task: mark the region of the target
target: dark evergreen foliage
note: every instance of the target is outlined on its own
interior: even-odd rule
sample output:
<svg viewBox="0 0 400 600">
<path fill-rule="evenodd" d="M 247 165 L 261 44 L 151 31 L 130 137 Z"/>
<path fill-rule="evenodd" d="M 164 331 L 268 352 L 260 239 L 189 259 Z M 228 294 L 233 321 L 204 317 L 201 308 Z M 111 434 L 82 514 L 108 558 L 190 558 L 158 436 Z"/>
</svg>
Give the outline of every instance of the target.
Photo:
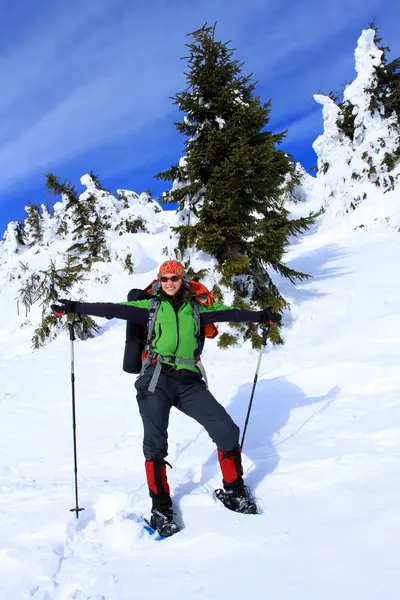
<svg viewBox="0 0 400 600">
<path fill-rule="evenodd" d="M 315 220 L 315 215 L 292 220 L 284 204 L 297 180 L 291 158 L 277 147 L 287 132 L 274 134 L 266 130 L 272 102 L 263 103 L 255 93 L 256 84 L 251 82 L 251 75 L 242 76 L 242 64 L 233 58 L 233 51 L 228 44 L 215 40 L 215 27 L 205 26 L 191 34 L 193 40 L 188 46 L 190 53 L 188 58 L 187 89 L 177 94 L 173 101 L 185 115 L 184 121 L 175 123 L 176 129 L 186 137 L 186 159 L 155 177 L 171 181 L 177 180 L 179 185 L 172 191 L 163 195 L 162 201 L 178 202 L 180 210 L 191 209 L 199 221 L 191 224 L 189 210 L 186 222 L 178 227 L 180 251 L 190 247 L 205 251 L 217 258 L 222 283 L 235 291 L 234 304 L 245 299 L 250 306 L 257 304 L 261 307 L 272 304 L 276 310 L 288 305 L 267 271 L 269 267 L 293 281 L 306 279 L 307 275 L 289 269 L 282 261 L 290 236 L 297 235 L 309 227 Z"/>
<path fill-rule="evenodd" d="M 98 190 L 102 190 L 107 192 L 110 190 L 108 190 L 102 186 L 99 176 L 97 175 L 91 170 L 89 173 L 90 176 L 93 181 L 94 184 L 96 189 Z"/>
<path fill-rule="evenodd" d="M 375 67 L 376 81 L 376 85 L 367 91 L 371 92 L 371 98 L 370 111 L 377 110 L 387 118 L 395 114 L 397 118 L 397 122 L 400 123 L 400 56 L 388 63 L 387 55 L 390 51 L 390 47 L 381 45 L 382 39 L 379 34 L 379 30 L 373 21 L 370 27 L 375 30 L 375 43 L 379 49 L 383 52 L 380 66 Z"/>
<path fill-rule="evenodd" d="M 45 175 L 46 179 L 46 187 L 50 193 L 54 196 L 64 195 L 67 199 L 66 208 L 67 210 L 74 209 L 79 202 L 79 198 L 76 193 L 74 186 L 70 183 L 65 181 L 61 184 L 59 180 L 53 173 L 48 173 Z"/>
<path fill-rule="evenodd" d="M 146 232 L 147 230 L 146 226 L 146 222 L 143 218 L 139 216 L 140 217 L 121 219 L 119 224 L 115 227 L 115 231 L 121 235 L 124 233 L 131 233 Z"/>
<path fill-rule="evenodd" d="M 354 105 L 347 100 L 345 100 L 338 105 L 341 110 L 341 112 L 339 117 L 337 123 L 338 128 L 352 141 L 353 141 L 355 129 L 355 118 L 356 114 L 354 110 Z"/>
<path fill-rule="evenodd" d="M 26 245 L 26 237 L 24 229 L 24 225 L 23 223 L 19 221 L 15 223 L 14 231 L 16 240 L 19 246 L 24 246 Z"/>
<path fill-rule="evenodd" d="M 42 223 L 42 216 L 40 212 L 40 208 L 38 204 L 30 202 L 26 208 L 27 216 L 24 223 L 25 231 L 29 237 L 29 247 L 41 243 L 43 238 Z"/>
<path fill-rule="evenodd" d="M 122 207 L 125 209 L 129 208 L 129 202 L 127 197 L 123 192 L 119 192 L 118 199 L 121 203 Z"/>
<path fill-rule="evenodd" d="M 377 46 L 382 52 L 381 64 L 375 67 L 375 71 L 376 81 L 375 85 L 366 90 L 371 93 L 370 111 L 376 110 L 383 116 L 387 118 L 395 117 L 396 126 L 400 128 L 400 57 L 388 62 L 387 55 L 390 51 L 390 47 L 381 45 L 382 40 L 376 27 L 375 23 L 371 23 L 371 28 L 375 29 L 375 42 Z M 399 137 L 399 144 L 393 155 L 387 153 L 384 161 L 387 165 L 389 169 L 393 168 L 400 155 L 400 135 Z"/>
</svg>

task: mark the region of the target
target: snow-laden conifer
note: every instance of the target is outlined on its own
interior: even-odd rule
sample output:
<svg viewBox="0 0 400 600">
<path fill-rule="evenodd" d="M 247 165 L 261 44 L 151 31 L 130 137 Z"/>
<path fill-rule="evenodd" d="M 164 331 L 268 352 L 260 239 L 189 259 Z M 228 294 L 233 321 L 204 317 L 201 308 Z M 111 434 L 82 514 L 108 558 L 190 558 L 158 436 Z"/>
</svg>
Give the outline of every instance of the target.
<svg viewBox="0 0 400 600">
<path fill-rule="evenodd" d="M 174 167 L 156 176 L 174 182 L 171 191 L 163 195 L 165 201 L 179 202 L 180 224 L 177 230 L 179 237 L 179 248 L 185 260 L 188 248 L 205 252 L 216 259 L 219 276 L 218 286 L 233 292 L 233 305 L 240 307 L 262 307 L 272 304 L 278 311 L 287 304 L 267 269 L 273 269 L 293 282 L 304 279 L 306 275 L 289 268 L 282 260 L 289 237 L 301 233 L 313 222 L 313 216 L 291 219 L 286 203 L 291 198 L 296 179 L 294 166 L 289 156 L 277 148 L 286 133 L 274 134 L 266 129 L 271 108 L 270 101 L 263 103 L 255 92 L 256 84 L 251 82 L 251 76 L 242 75 L 242 65 L 233 56 L 233 51 L 228 44 L 215 40 L 215 27 L 205 26 L 191 35 L 193 40 L 189 45 L 187 89 L 177 94 L 173 101 L 185 115 L 182 121 L 175 124 L 178 131 L 186 137 L 186 154 Z M 240 325 L 236 328 L 253 337 L 254 341 L 259 341 L 254 328 Z M 233 341 L 231 334 L 220 339 L 221 346 Z"/>
<path fill-rule="evenodd" d="M 74 186 L 70 184 L 61 184 L 53 174 L 48 174 L 47 179 L 47 187 L 52 194 L 57 196 L 61 193 L 67 197 L 66 207 L 73 222 L 72 235 L 73 242 L 67 251 L 70 258 L 75 263 L 78 270 L 89 270 L 95 261 L 110 261 L 110 254 L 106 242 L 106 231 L 111 228 L 111 219 L 116 208 L 108 201 L 108 192 L 102 189 L 98 178 L 93 179 L 89 174 L 81 178 L 81 183 L 87 187 L 87 191 L 79 197 Z M 100 190 L 100 200 L 97 194 Z"/>
<path fill-rule="evenodd" d="M 16 254 L 20 254 L 26 246 L 26 236 L 22 222 L 16 221 L 11 221 L 8 225 L 6 230 L 4 233 L 2 242 L 0 244 L 0 262 L 6 261 L 8 257 Z"/>
<path fill-rule="evenodd" d="M 313 97 L 323 107 L 324 133 L 318 137 L 313 146 L 318 156 L 318 172 L 313 196 L 319 196 L 326 212 L 325 222 L 338 218 L 343 219 L 354 227 L 369 227 L 376 223 L 398 226 L 396 201 L 400 172 L 400 126 L 399 115 L 400 99 L 399 59 L 387 63 L 387 48 L 382 47 L 374 29 L 370 28 L 362 32 L 355 51 L 355 67 L 357 74 L 356 79 L 345 88 L 342 102 L 337 104 L 334 98 L 320 94 Z"/>
<path fill-rule="evenodd" d="M 68 297 L 73 288 L 84 281 L 84 273 L 77 273 L 69 259 L 59 269 L 52 259 L 47 269 L 42 269 L 31 272 L 29 266 L 21 263 L 22 268 L 25 273 L 24 283 L 18 292 L 18 299 L 27 315 L 34 304 L 39 304 L 41 311 L 41 319 L 34 331 L 32 341 L 33 348 L 37 349 L 50 339 L 54 339 L 60 331 L 67 328 L 66 322 L 61 322 L 59 318 L 51 312 L 50 306 L 60 298 Z M 93 336 L 99 329 L 95 321 L 90 317 L 83 315 L 75 322 L 75 332 L 80 339 L 87 339 Z"/>
<path fill-rule="evenodd" d="M 26 236 L 28 245 L 31 246 L 36 244 L 40 244 L 43 238 L 42 221 L 42 215 L 40 211 L 40 207 L 38 204 L 30 202 L 25 209 L 27 216 L 24 223 L 24 229 Z"/>
</svg>

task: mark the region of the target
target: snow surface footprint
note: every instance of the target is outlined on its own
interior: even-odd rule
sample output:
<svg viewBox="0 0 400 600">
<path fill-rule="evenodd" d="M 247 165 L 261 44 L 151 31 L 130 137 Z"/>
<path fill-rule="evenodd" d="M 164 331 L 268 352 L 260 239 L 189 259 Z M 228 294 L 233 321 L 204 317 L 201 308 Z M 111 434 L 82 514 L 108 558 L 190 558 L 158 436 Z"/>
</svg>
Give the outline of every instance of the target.
<svg viewBox="0 0 400 600">
<path fill-rule="evenodd" d="M 136 521 L 137 516 L 130 512 L 130 500 L 128 496 L 122 493 L 116 492 L 101 496 L 93 506 L 80 514 L 79 520 L 68 525 L 65 544 L 54 548 L 53 553 L 58 556 L 59 560 L 57 568 L 52 574 L 47 575 L 47 583 L 30 591 L 29 596 L 35 600 L 112 600 L 116 599 L 112 590 L 116 583 L 115 576 L 108 573 L 104 578 L 100 575 L 102 566 L 111 561 L 131 553 L 137 547 L 138 543 L 154 543 L 143 529 L 142 525 Z M 89 594 L 89 590 L 100 583 L 101 578 L 101 588 L 108 590 L 106 596 Z"/>
</svg>

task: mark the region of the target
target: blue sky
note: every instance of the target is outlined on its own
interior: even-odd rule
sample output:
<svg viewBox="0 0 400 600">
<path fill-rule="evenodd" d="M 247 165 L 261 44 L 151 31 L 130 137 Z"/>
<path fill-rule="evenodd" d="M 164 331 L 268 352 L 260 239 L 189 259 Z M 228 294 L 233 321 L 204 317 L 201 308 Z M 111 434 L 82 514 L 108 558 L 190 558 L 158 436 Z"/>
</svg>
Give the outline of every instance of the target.
<svg viewBox="0 0 400 600">
<path fill-rule="evenodd" d="M 91 170 L 99 175 L 104 185 L 112 190 L 123 188 L 140 192 L 150 187 L 156 195 L 168 186 L 151 177 L 176 162 L 182 154 L 184 139 L 174 130 L 173 121 L 180 117 L 169 98 L 186 87 L 184 77 L 187 33 L 217 20 L 217 36 L 224 41 L 232 40 L 238 60 L 245 61 L 244 74 L 253 73 L 258 83 L 257 92 L 263 100 L 272 99 L 270 128 L 275 131 L 290 129 L 283 147 L 309 170 L 317 161 L 311 145 L 322 129 L 321 108 L 313 101 L 313 94 L 342 88 L 344 82 L 354 80 L 354 48 L 361 32 L 375 16 L 385 45 L 391 46 L 391 58 L 400 56 L 400 3 L 389 0 L 285 0 L 146 0 L 72 0 L 64 1 L 0 0 L 0 236 L 9 221 L 25 218 L 24 207 L 29 201 L 54 203 L 45 190 L 43 173 L 50 171 L 75 183 L 80 194 L 80 176 Z"/>
</svg>

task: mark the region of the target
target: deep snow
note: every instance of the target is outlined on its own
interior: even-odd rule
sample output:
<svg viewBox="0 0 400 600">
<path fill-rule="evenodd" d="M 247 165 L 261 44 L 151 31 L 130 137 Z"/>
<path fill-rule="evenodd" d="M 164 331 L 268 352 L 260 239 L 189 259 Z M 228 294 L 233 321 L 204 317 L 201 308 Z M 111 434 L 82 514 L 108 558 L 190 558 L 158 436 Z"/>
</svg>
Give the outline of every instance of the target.
<svg viewBox="0 0 400 600">
<path fill-rule="evenodd" d="M 392 270 L 400 258 L 400 239 L 390 232 L 314 231 L 289 249 L 288 264 L 311 273 L 315 278 L 297 287 L 285 284 L 293 309 L 285 317 L 285 345 L 265 353 L 244 449 L 246 480 L 256 493 L 264 514 L 256 516 L 236 515 L 213 501 L 211 491 L 220 484 L 215 448 L 201 427 L 176 411 L 171 413 L 169 461 L 174 465 L 169 475 L 178 514 L 186 527 L 179 535 L 156 543 L 134 522 L 134 516 L 149 510 L 141 449 L 141 423 L 135 401 L 133 377 L 121 371 L 125 323 L 106 320 L 101 336 L 75 344 L 80 503 L 85 509 L 77 521 L 69 511 L 74 505 L 69 344 L 66 334 L 35 354 L 9 338 L 7 352 L 1 351 L 0 375 L 1 513 L 0 591 L 2 598 L 45 600 L 114 600 L 200 597 L 214 599 L 250 596 L 315 599 L 396 599 L 400 577 L 398 545 L 400 486 L 400 412 L 399 283 Z M 209 341 L 204 356 L 212 391 L 242 427 L 258 354 L 247 346 L 222 352 Z M 140 242 L 151 261 L 162 261 L 163 231 L 156 235 L 140 234 Z M 153 276 L 153 270 L 121 279 L 112 299 L 123 298 L 130 284 L 142 285 Z M 96 286 L 89 295 L 92 300 L 102 299 Z"/>
</svg>

